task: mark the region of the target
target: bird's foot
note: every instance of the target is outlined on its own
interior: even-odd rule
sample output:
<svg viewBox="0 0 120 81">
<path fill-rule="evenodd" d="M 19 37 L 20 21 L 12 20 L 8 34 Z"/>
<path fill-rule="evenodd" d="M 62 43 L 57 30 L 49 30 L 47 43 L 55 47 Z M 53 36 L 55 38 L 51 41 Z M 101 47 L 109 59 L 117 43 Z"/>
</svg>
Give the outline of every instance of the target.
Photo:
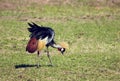
<svg viewBox="0 0 120 81">
<path fill-rule="evenodd" d="M 37 64 L 37 68 L 41 67 L 41 65 L 39 64 Z"/>
</svg>

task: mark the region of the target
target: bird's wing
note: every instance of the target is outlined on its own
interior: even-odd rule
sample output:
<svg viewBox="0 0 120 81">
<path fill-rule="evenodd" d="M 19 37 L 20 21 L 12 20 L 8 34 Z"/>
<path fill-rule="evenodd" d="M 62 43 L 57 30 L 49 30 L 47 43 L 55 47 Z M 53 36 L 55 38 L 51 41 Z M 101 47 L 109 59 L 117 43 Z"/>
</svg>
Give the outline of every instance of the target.
<svg viewBox="0 0 120 81">
<path fill-rule="evenodd" d="M 27 31 L 31 32 L 30 38 L 31 36 L 31 38 L 34 37 L 41 40 L 46 38 L 47 36 L 48 40 L 47 38 L 47 43 L 50 43 L 53 39 L 55 34 L 53 29 L 52 29 L 48 27 L 38 26 L 37 24 L 33 23 L 32 24 L 30 23 L 27 24 L 31 27 L 27 29 L 29 30 Z"/>
</svg>

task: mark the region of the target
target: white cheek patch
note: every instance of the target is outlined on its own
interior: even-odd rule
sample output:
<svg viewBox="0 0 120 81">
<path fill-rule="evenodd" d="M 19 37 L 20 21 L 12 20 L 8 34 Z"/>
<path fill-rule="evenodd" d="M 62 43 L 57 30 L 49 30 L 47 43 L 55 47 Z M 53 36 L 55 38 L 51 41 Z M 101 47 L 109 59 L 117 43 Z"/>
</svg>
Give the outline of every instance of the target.
<svg viewBox="0 0 120 81">
<path fill-rule="evenodd" d="M 61 48 L 61 52 L 62 51 L 65 49 Z"/>
</svg>

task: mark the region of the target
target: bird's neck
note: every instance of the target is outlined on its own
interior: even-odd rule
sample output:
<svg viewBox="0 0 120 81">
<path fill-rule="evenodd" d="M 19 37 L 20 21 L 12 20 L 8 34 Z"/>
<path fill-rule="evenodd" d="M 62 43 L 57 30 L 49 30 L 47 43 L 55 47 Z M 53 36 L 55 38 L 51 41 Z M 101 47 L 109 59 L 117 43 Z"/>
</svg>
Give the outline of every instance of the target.
<svg viewBox="0 0 120 81">
<path fill-rule="evenodd" d="M 52 47 L 57 48 L 58 49 L 63 47 L 58 44 L 53 44 Z"/>
</svg>

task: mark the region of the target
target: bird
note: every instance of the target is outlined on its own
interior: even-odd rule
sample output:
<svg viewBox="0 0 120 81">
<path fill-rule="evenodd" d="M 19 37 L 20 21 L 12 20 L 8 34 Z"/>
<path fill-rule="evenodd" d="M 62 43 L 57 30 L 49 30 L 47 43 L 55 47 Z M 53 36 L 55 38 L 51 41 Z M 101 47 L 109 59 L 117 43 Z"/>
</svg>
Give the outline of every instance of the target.
<svg viewBox="0 0 120 81">
<path fill-rule="evenodd" d="M 28 30 L 30 33 L 29 38 L 30 36 L 30 38 L 26 47 L 26 51 L 29 53 L 32 53 L 37 52 L 37 56 L 39 57 L 41 53 L 41 52 L 46 46 L 47 50 L 46 53 L 47 51 L 47 56 L 49 60 L 51 66 L 52 65 L 53 65 L 50 57 L 49 50 L 48 48 L 51 47 L 58 49 L 58 51 L 60 51 L 62 55 L 63 55 L 67 48 L 68 48 L 68 44 L 64 43 L 64 42 L 60 44 L 56 44 L 56 42 L 54 40 L 55 35 L 55 31 L 50 27 L 39 25 L 35 24 L 37 23 L 31 22 L 33 23 L 28 23 L 29 27 Z M 38 63 L 37 66 L 38 67 L 41 65 Z"/>
</svg>

